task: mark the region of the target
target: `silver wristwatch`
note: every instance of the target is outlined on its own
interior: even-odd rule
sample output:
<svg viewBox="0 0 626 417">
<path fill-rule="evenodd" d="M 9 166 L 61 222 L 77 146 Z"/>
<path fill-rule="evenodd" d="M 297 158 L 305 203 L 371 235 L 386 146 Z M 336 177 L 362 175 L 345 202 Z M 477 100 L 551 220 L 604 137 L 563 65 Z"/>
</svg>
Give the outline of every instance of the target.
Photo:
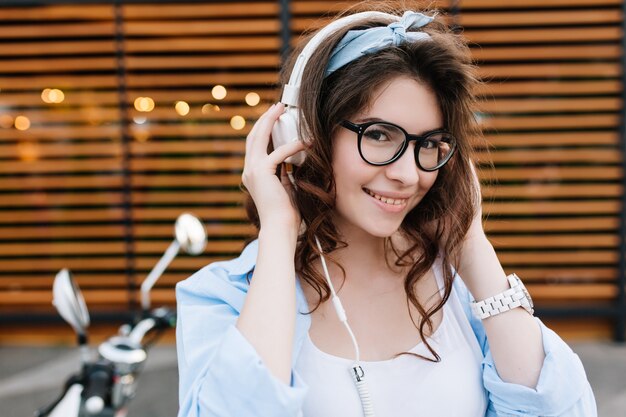
<svg viewBox="0 0 626 417">
<path fill-rule="evenodd" d="M 514 273 L 507 276 L 511 288 L 508 289 L 494 296 L 488 298 L 484 300 L 471 302 L 471 307 L 473 314 L 481 320 L 501 313 L 517 307 L 522 307 L 532 315 L 534 314 L 534 305 L 531 297 L 521 279 Z"/>
</svg>

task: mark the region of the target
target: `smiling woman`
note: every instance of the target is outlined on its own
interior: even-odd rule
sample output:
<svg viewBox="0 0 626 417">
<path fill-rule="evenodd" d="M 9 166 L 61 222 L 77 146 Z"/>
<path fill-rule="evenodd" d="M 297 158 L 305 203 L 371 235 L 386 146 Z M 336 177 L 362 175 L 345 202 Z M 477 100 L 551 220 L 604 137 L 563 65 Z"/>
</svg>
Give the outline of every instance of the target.
<svg viewBox="0 0 626 417">
<path fill-rule="evenodd" d="M 341 230 L 346 230 L 342 225 L 351 224 L 371 235 L 384 238 L 390 236 L 398 230 L 406 215 L 418 205 L 432 187 L 438 175 L 438 170 L 429 171 L 420 170 L 416 164 L 415 150 L 422 154 L 421 146 L 413 142 L 407 146 L 410 150 L 393 159 L 395 152 L 388 153 L 379 143 L 371 144 L 373 135 L 367 136 L 361 140 L 361 157 L 356 150 L 357 138 L 353 131 L 346 129 L 337 129 L 333 141 L 332 170 L 334 174 L 336 201 L 334 224 Z M 407 131 L 421 134 L 439 129 L 443 124 L 441 112 L 434 93 L 426 86 L 411 78 L 399 77 L 391 80 L 372 94 L 377 99 L 367 108 L 354 115 L 351 119 L 358 123 L 366 121 L 379 120 L 393 123 Z M 368 155 L 380 155 L 378 161 L 390 160 L 394 162 L 386 165 L 372 165 L 363 159 Z M 356 237 L 349 237 L 344 235 L 345 240 L 354 241 Z M 382 138 L 378 137 L 376 142 L 382 142 Z M 418 113 L 413 109 L 424 109 Z"/>
<path fill-rule="evenodd" d="M 375 416 L 458 415 L 475 416 L 520 415 L 595 416 L 595 401 L 580 361 L 554 332 L 533 316 L 532 301 L 517 275 L 506 276 L 483 230 L 479 185 L 472 161 L 472 144 L 481 137 L 474 115 L 475 74 L 464 40 L 452 32 L 435 13 L 386 13 L 371 11 L 347 16 L 334 21 L 306 41 L 283 70 L 283 102 L 273 106 L 257 121 L 247 138 L 242 181 L 248 193 L 248 214 L 259 230 L 258 238 L 235 260 L 210 265 L 177 286 L 181 416 Z M 270 136 L 277 148 L 268 152 Z M 297 168 L 284 162 L 298 161 Z"/>
</svg>

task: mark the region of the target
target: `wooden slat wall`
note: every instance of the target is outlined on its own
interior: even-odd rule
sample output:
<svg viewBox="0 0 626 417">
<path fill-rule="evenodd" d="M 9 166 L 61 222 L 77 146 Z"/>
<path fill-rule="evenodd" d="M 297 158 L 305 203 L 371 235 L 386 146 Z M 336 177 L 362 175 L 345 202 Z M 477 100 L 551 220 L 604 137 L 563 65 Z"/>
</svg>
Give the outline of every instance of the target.
<svg viewBox="0 0 626 417">
<path fill-rule="evenodd" d="M 172 265 L 154 293 L 154 301 L 173 303 L 175 283 L 210 261 L 236 256 L 254 229 L 246 223 L 239 186 L 246 136 L 255 121 L 277 98 L 276 86 L 280 61 L 279 10 L 276 2 L 217 2 L 205 4 L 126 5 L 123 10 L 126 18 L 129 97 L 151 96 L 158 105 L 151 113 L 132 112 L 131 117 L 147 117 L 145 124 L 134 126 L 131 163 L 133 191 L 132 202 L 139 230 L 136 241 L 138 269 L 137 279 L 141 280 L 167 246 L 172 232 L 171 221 L 183 210 L 191 211 L 203 219 L 207 226 L 210 241 L 206 255 L 198 259 L 180 256 Z M 227 88 L 227 96 L 221 100 L 213 99 L 211 91 L 217 84 Z M 181 116 L 175 111 L 174 104 L 183 99 L 190 107 L 189 115 Z M 245 117 L 246 125 L 242 130 L 232 129 L 230 119 L 237 115 Z M 245 103 L 245 95 L 251 92 L 257 93 L 262 101 L 253 108 Z M 201 111 L 206 104 L 219 106 L 219 110 Z"/>
<path fill-rule="evenodd" d="M 465 0 L 460 2 L 461 12 L 454 19 L 463 27 L 484 83 L 479 92 L 481 100 L 478 116 L 492 148 L 478 153 L 482 161 L 493 160 L 496 171 L 483 170 L 486 227 L 507 271 L 516 272 L 526 280 L 539 306 L 592 301 L 612 302 L 617 292 L 616 284 L 619 237 L 618 232 L 622 190 L 622 157 L 618 131 L 621 103 L 621 1 L 567 2 L 558 0 L 505 2 L 484 0 Z M 327 2 L 297 2 L 296 10 L 323 13 L 324 9 L 341 10 L 344 5 Z M 307 15 L 294 18 L 293 26 L 298 31 L 326 20 Z"/>
<path fill-rule="evenodd" d="M 74 269 L 91 305 L 95 297 L 114 295 L 106 305 L 126 306 L 125 252 L 122 203 L 123 181 L 119 112 L 117 108 L 117 90 L 113 8 L 105 5 L 0 8 L 0 60 L 0 116 L 3 122 L 0 128 L 0 304 L 0 312 L 29 312 L 41 310 L 51 312 L 51 285 L 55 272 L 64 266 Z M 45 104 L 41 93 L 47 87 L 63 90 L 65 100 L 57 104 Z M 10 125 L 19 115 L 30 119 L 30 128 L 20 131 Z"/>
<path fill-rule="evenodd" d="M 119 100 L 116 66 L 114 8 L 109 5 L 0 7 L 0 117 L 26 115 L 32 122 L 28 131 L 0 126 L 0 312 L 52 311 L 49 305 L 51 280 L 60 267 L 71 267 L 93 309 L 127 309 L 129 299 L 124 218 L 131 214 L 135 268 L 130 281 L 140 282 L 168 245 L 175 217 L 182 211 L 193 211 L 207 223 L 210 242 L 207 253 L 199 258 L 178 257 L 153 293 L 156 302 L 174 303 L 173 285 L 209 261 L 235 256 L 253 229 L 246 224 L 238 186 L 243 160 L 244 138 L 257 117 L 279 96 L 276 86 L 281 40 L 278 2 L 277 1 L 123 5 L 127 94 L 130 122 L 130 211 L 125 211 Z M 486 225 L 506 270 L 523 276 L 540 306 L 613 301 L 617 291 L 618 229 L 623 170 L 618 130 L 621 108 L 621 2 L 616 0 L 514 0 L 462 0 L 456 19 L 471 42 L 473 55 L 485 84 L 477 91 L 481 98 L 478 116 L 493 149 L 480 151 L 481 162 L 493 158 L 496 171 L 483 170 Z M 304 30 L 314 28 L 354 2 L 292 0 L 292 44 Z M 43 88 L 61 88 L 66 94 L 62 104 L 44 104 L 40 96 Z M 132 106 L 137 97 L 152 97 L 156 107 L 150 112 L 139 112 Z M 584 332 L 595 337 L 608 331 L 607 322 L 589 321 Z M 212 98 L 211 89 L 220 83 L 229 91 L 223 101 Z M 249 91 L 260 94 L 260 105 L 248 106 L 243 99 Z M 232 129 L 230 119 L 238 114 L 247 120 L 243 130 Z M 181 99 L 191 107 L 187 115 L 179 115 L 173 107 Z M 448 1 L 433 4 L 446 9 Z"/>
<path fill-rule="evenodd" d="M 172 240 L 174 219 L 183 211 L 191 211 L 204 220 L 211 242 L 205 255 L 195 258 L 181 256 L 174 261 L 154 291 L 154 302 L 174 303 L 173 285 L 210 261 L 235 256 L 254 229 L 246 223 L 238 186 L 243 159 L 244 138 L 257 117 L 277 98 L 276 85 L 280 49 L 278 7 L 274 1 L 201 4 L 124 5 L 122 12 L 124 17 L 126 82 L 130 121 L 130 211 L 124 208 L 123 159 L 115 42 L 115 15 L 113 5 L 77 5 L 0 8 L 0 58 L 5 62 L 0 69 L 0 114 L 12 118 L 25 114 L 32 124 L 25 132 L 9 126 L 0 131 L 0 314 L 39 311 L 52 312 L 50 289 L 55 272 L 64 266 L 72 269 L 92 310 L 128 310 L 130 281 L 139 284 Z M 134 269 L 128 281 L 124 221 L 127 215 L 132 217 Z M 40 96 L 44 88 L 60 88 L 66 95 L 61 104 L 45 104 Z M 133 105 L 137 97 L 151 97 L 156 105 L 151 112 L 138 112 Z M 213 98 L 210 91 L 217 84 L 227 87 L 227 96 L 220 101 Z M 248 106 L 243 99 L 248 92 L 256 92 L 262 98 L 257 106 Z M 237 114 L 247 119 L 245 128 L 236 131 L 229 122 Z M 177 114 L 175 103 L 182 100 L 189 105 L 188 115 Z"/>
<path fill-rule="evenodd" d="M 502 2 L 483 0 L 464 0 L 459 18 L 465 34 L 474 45 L 473 54 L 485 84 L 481 91 L 480 117 L 487 137 L 494 147 L 489 155 L 494 162 L 496 185 L 484 188 L 485 208 L 492 216 L 486 226 L 507 270 L 515 271 L 527 281 L 529 289 L 541 305 L 564 303 L 577 304 L 592 301 L 613 301 L 617 293 L 616 285 L 622 188 L 622 156 L 618 131 L 621 108 L 621 39 L 622 3 L 618 1 L 592 2 L 564 2 L 549 0 L 540 3 Z"/>
</svg>

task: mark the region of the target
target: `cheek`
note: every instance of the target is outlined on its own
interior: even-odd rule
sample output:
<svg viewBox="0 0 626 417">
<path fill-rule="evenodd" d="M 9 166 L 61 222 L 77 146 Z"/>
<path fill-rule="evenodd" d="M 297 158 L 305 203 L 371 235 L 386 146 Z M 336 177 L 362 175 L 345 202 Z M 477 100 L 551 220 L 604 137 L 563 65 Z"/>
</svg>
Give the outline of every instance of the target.
<svg viewBox="0 0 626 417">
<path fill-rule="evenodd" d="M 414 205 L 412 207 L 419 205 L 425 196 L 431 189 L 434 185 L 438 177 L 438 171 L 432 172 L 434 173 L 428 172 L 422 172 L 420 176 L 419 187 Z"/>
<path fill-rule="evenodd" d="M 438 171 L 434 171 L 436 172 L 427 172 L 423 173 L 421 178 L 420 179 L 420 188 L 423 188 L 425 192 L 426 191 L 430 189 L 435 183 L 438 177 Z"/>
<path fill-rule="evenodd" d="M 341 136 L 335 139 L 333 150 L 333 157 L 332 166 L 336 183 L 338 187 L 343 184 L 347 185 L 358 182 L 367 176 L 371 167 L 362 160 L 359 154 L 355 143 L 347 138 Z"/>
</svg>

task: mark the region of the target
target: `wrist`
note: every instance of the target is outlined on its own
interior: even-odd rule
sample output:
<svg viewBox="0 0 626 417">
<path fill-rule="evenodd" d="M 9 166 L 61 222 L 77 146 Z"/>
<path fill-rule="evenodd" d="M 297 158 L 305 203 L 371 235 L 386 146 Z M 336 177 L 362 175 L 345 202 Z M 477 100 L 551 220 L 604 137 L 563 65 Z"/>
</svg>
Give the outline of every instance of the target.
<svg viewBox="0 0 626 417">
<path fill-rule="evenodd" d="M 464 242 L 460 258 L 459 267 L 459 274 L 473 296 L 478 300 L 484 299 L 499 293 L 505 290 L 509 287 L 505 272 L 502 267 L 493 246 L 486 237 L 482 238 L 477 237 Z"/>
<path fill-rule="evenodd" d="M 298 228 L 293 223 L 279 219 L 269 221 L 263 221 L 260 223 L 259 236 L 259 240 L 282 241 L 289 243 L 289 246 L 295 248 L 298 236 Z"/>
<path fill-rule="evenodd" d="M 459 253 L 459 271 L 466 270 L 474 268 L 476 263 L 479 263 L 485 260 L 485 258 L 497 257 L 494 247 L 484 234 L 481 236 L 473 236 L 464 240 L 461 245 Z"/>
</svg>

